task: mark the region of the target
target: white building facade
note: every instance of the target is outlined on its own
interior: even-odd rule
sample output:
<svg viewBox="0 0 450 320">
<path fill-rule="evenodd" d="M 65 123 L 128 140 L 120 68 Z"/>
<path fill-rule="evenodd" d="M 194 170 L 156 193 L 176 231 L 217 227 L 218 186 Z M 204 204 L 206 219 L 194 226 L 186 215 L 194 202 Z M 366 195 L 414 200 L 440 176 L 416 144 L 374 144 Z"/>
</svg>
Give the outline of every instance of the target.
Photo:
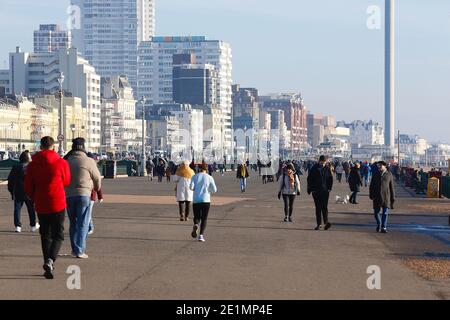
<svg viewBox="0 0 450 320">
<path fill-rule="evenodd" d="M 136 89 L 137 46 L 142 41 L 149 40 L 155 33 L 155 9 L 154 0 L 71 0 L 71 5 L 79 7 L 80 17 L 80 29 L 73 29 L 73 46 L 78 48 L 83 55 L 95 68 L 102 77 L 108 77 L 123 74 L 128 76 L 131 86 Z"/>
<path fill-rule="evenodd" d="M 173 111 L 169 112 L 178 120 L 180 127 L 181 133 L 179 142 L 181 146 L 185 148 L 185 153 L 187 154 L 193 152 L 195 156 L 201 154 L 203 150 L 203 110 L 193 109 L 189 107 L 187 110 Z"/>
<path fill-rule="evenodd" d="M 132 151 L 139 152 L 142 142 L 142 120 L 136 120 L 136 101 L 133 95 L 133 91 L 125 76 L 118 76 L 105 79 L 103 87 L 102 106 L 101 115 L 102 139 L 101 150 L 109 152 L 124 151 Z"/>
<path fill-rule="evenodd" d="M 349 124 L 344 125 L 350 129 L 350 141 L 352 145 L 384 145 L 384 132 L 383 128 L 379 123 L 371 121 L 363 121 L 359 120 L 353 122 Z"/>
</svg>

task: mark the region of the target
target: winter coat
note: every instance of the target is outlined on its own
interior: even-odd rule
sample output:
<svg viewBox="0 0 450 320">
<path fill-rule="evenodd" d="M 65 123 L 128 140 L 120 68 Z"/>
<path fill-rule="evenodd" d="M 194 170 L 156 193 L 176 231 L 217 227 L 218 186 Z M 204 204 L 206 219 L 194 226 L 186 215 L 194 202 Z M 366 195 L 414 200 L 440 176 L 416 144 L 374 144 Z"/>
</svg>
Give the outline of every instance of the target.
<svg viewBox="0 0 450 320">
<path fill-rule="evenodd" d="M 25 192 L 34 203 L 37 213 L 42 214 L 58 213 L 62 211 L 66 208 L 66 196 L 64 188 L 70 184 L 71 179 L 71 175 L 68 163 L 63 159 L 53 150 L 45 150 L 36 154 L 32 157 L 33 161 L 27 166 L 27 171 L 25 177 Z"/>
<path fill-rule="evenodd" d="M 308 194 L 311 194 L 312 192 L 331 191 L 333 186 L 333 176 L 331 171 L 328 166 L 323 166 L 323 175 L 321 175 L 320 168 L 320 164 L 315 164 L 309 172 L 307 180 L 308 188 Z M 323 189 L 325 184 L 326 190 Z"/>
<path fill-rule="evenodd" d="M 395 196 L 394 187 L 393 176 L 388 170 L 384 174 L 377 172 L 373 174 L 372 179 L 370 185 L 370 191 L 369 196 L 372 201 L 373 199 L 373 205 L 374 209 L 381 207 L 389 208 L 394 209 Z"/>
<path fill-rule="evenodd" d="M 163 165 L 159 165 L 156 167 L 157 173 L 160 176 L 165 176 L 166 171 L 166 167 L 163 163 Z"/>
<path fill-rule="evenodd" d="M 284 195 L 296 195 L 301 193 L 301 187 L 299 179 L 297 174 L 295 172 L 294 174 L 295 178 L 295 182 L 294 187 L 291 186 L 290 181 L 288 174 L 284 173 L 280 176 L 280 183 L 279 192 Z"/>
<path fill-rule="evenodd" d="M 177 184 L 176 189 L 176 195 L 177 201 L 188 201 L 192 202 L 193 200 L 193 191 L 190 189 L 191 179 L 190 179 L 176 175 L 175 174 L 174 179 L 174 180 Z"/>
<path fill-rule="evenodd" d="M 248 178 L 249 176 L 248 167 L 245 167 L 245 176 L 242 176 L 242 175 L 241 171 L 243 166 L 241 163 L 237 168 L 237 172 L 236 177 L 240 179 L 241 178 Z"/>
<path fill-rule="evenodd" d="M 360 188 L 363 184 L 362 178 L 359 170 L 355 167 L 353 167 L 350 172 L 348 180 L 349 185 L 352 192 L 360 192 Z"/>
<path fill-rule="evenodd" d="M 84 152 L 80 151 L 74 151 L 68 160 L 69 165 L 71 173 L 71 181 L 70 185 L 66 189 L 66 197 L 81 196 L 86 196 L 91 197 L 92 190 L 100 190 L 101 186 L 101 176 L 96 163 L 93 159 L 89 158 Z"/>
<path fill-rule="evenodd" d="M 21 164 L 15 165 L 10 172 L 8 178 L 8 190 L 11 195 L 13 200 L 20 201 L 30 200 L 29 199 L 25 192 L 24 187 L 24 183 L 27 165 L 22 163 Z"/>
</svg>

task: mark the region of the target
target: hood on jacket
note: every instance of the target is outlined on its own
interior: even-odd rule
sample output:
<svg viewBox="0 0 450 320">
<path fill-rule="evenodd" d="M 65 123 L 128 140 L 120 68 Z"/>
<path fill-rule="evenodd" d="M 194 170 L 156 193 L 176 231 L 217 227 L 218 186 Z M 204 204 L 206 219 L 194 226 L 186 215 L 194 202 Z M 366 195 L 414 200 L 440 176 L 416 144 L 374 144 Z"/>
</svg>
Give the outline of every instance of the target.
<svg viewBox="0 0 450 320">
<path fill-rule="evenodd" d="M 37 164 L 52 164 L 62 159 L 55 151 L 51 150 L 45 150 L 39 152 L 32 156 L 32 161 L 36 163 Z"/>
<path fill-rule="evenodd" d="M 72 157 L 85 158 L 89 158 L 85 152 L 84 151 L 76 150 L 77 151 L 72 151 L 70 156 L 69 159 Z"/>
</svg>

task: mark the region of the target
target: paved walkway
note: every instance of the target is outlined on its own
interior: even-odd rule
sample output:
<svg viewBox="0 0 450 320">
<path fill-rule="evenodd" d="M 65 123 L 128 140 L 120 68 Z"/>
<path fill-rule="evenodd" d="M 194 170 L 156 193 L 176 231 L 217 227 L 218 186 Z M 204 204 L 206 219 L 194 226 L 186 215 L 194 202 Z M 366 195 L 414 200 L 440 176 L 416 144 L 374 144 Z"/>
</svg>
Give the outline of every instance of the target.
<svg viewBox="0 0 450 320">
<path fill-rule="evenodd" d="M 296 200 L 293 223 L 283 223 L 282 202 L 276 198 L 277 184 L 262 185 L 255 175 L 249 179 L 248 193 L 240 194 L 238 180 L 230 172 L 224 177 L 215 175 L 219 191 L 212 208 L 204 244 L 190 239 L 191 222 L 178 222 L 177 205 L 169 200 L 174 193 L 174 184 L 151 182 L 139 177 L 104 181 L 105 203 L 94 208 L 95 234 L 88 239 L 89 260 L 79 260 L 64 256 L 57 261 L 56 278 L 51 281 L 43 279 L 39 236 L 28 231 L 18 234 L 12 232 L 12 205 L 5 186 L 0 187 L 0 299 L 7 299 L 440 299 L 450 299 L 450 279 L 424 279 L 404 262 L 413 259 L 448 263 L 450 259 L 450 230 L 448 226 L 449 202 L 445 200 L 416 199 L 400 192 L 396 211 L 390 218 L 390 234 L 377 234 L 366 189 L 361 193 L 358 206 L 337 204 L 330 200 L 330 217 L 333 227 L 328 231 L 312 231 L 315 224 L 313 202 L 310 196 L 304 194 Z M 66 269 L 73 264 L 81 267 L 81 290 L 68 290 Z M 381 290 L 368 290 L 367 285 L 367 268 L 372 265 L 381 267 Z M 346 185 L 336 185 L 331 198 L 348 194 Z M 70 254 L 70 244 L 67 236 L 61 254 Z M 24 226 L 29 220 L 24 211 L 23 218 Z"/>
</svg>

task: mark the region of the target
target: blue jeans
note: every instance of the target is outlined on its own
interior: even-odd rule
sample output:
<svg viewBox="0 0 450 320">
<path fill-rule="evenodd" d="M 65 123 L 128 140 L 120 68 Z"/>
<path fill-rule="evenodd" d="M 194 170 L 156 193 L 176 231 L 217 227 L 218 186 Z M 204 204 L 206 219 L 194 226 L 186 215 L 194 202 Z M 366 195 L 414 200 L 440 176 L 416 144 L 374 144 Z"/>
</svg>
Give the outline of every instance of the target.
<svg viewBox="0 0 450 320">
<path fill-rule="evenodd" d="M 72 252 L 76 255 L 80 255 L 85 253 L 88 234 L 89 223 L 91 219 L 91 201 L 89 196 L 75 196 L 67 198 L 67 210 L 70 222 L 70 226 L 69 230 Z"/>
<path fill-rule="evenodd" d="M 365 187 L 367 187 L 369 182 L 369 175 L 365 175 L 364 177 Z"/>
<path fill-rule="evenodd" d="M 374 209 L 375 217 L 377 224 L 377 226 L 382 228 L 383 229 L 387 228 L 387 223 L 388 219 L 389 209 L 385 207 L 381 208 L 382 207 L 377 207 L 379 208 Z"/>
<path fill-rule="evenodd" d="M 14 200 L 14 223 L 15 227 L 22 227 L 21 220 L 21 210 L 23 206 L 24 202 L 26 205 L 30 221 L 30 225 L 31 227 L 35 227 L 36 223 L 36 215 L 33 203 L 31 200 L 26 200 L 22 201 L 18 200 Z"/>
<path fill-rule="evenodd" d="M 246 178 L 240 178 L 240 185 L 241 191 L 245 190 L 246 188 Z"/>
<path fill-rule="evenodd" d="M 89 224 L 88 231 L 89 232 L 94 230 L 93 217 L 92 211 L 93 212 L 94 201 L 91 200 L 90 206 L 89 211 L 90 209 L 90 220 Z"/>
</svg>

